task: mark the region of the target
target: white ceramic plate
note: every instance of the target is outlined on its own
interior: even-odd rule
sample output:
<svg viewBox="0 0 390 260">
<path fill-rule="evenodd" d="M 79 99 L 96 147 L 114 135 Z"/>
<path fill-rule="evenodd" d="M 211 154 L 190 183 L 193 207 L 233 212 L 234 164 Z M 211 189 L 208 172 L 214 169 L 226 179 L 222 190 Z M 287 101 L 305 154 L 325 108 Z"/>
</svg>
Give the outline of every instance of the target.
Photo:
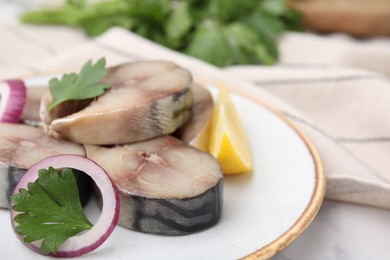
<svg viewBox="0 0 390 260">
<path fill-rule="evenodd" d="M 300 235 L 313 219 L 317 212 L 323 199 L 325 188 L 325 179 L 320 160 L 314 147 L 305 135 L 294 125 L 279 113 L 251 98 L 240 96 L 232 94 L 250 141 L 254 163 L 254 171 L 250 174 L 225 177 L 223 216 L 219 223 L 210 229 L 190 235 L 172 237 L 138 233 L 118 226 L 108 240 L 100 248 L 80 258 L 84 259 L 221 259 L 234 259 L 245 257 L 256 259 L 269 258 L 284 248 Z M 31 251 L 21 244 L 13 234 L 9 220 L 9 211 L 0 209 L 0 235 L 1 239 L 0 248 L 2 259 L 48 259 Z M 94 220 L 97 216 L 96 206 L 93 201 L 87 208 L 88 215 Z M 46 84 L 47 77 L 27 80 L 29 86 Z"/>
</svg>

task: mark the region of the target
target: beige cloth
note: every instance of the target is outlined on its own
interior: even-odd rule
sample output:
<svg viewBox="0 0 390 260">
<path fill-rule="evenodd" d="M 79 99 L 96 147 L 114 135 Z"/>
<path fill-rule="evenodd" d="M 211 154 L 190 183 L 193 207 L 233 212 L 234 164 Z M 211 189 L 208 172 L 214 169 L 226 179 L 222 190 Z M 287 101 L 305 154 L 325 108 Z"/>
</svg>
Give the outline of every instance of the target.
<svg viewBox="0 0 390 260">
<path fill-rule="evenodd" d="M 196 78 L 227 82 L 238 91 L 259 95 L 297 123 L 311 138 L 318 149 L 324 162 L 328 183 L 326 197 L 339 200 L 390 208 L 390 114 L 390 82 L 384 75 L 390 76 L 389 39 L 363 43 L 356 42 L 343 36 L 321 37 L 308 34 L 287 34 L 281 39 L 280 46 L 282 56 L 279 65 L 271 67 L 255 66 L 237 66 L 222 70 L 198 60 L 164 48 L 122 29 L 116 28 L 93 40 L 88 41 L 80 32 L 63 28 L 4 25 L 0 29 L 2 36 L 0 43 L 0 78 L 6 78 L 46 71 L 68 70 L 78 68 L 89 58 L 95 59 L 105 56 L 109 65 L 140 59 L 168 59 L 190 69 Z M 367 64 L 371 64 L 370 69 L 384 74 L 374 73 L 359 69 L 346 68 L 343 66 L 366 68 Z M 364 63 L 352 63 L 351 58 Z M 57 38 L 48 37 L 55 34 Z M 13 28 L 3 28 L 9 26 Z"/>
</svg>

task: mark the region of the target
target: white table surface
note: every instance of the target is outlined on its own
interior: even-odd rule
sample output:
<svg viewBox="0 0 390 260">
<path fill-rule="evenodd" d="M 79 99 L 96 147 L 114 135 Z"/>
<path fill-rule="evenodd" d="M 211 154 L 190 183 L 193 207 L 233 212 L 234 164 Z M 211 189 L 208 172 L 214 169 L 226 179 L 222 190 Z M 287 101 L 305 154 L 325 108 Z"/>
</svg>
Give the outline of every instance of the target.
<svg viewBox="0 0 390 260">
<path fill-rule="evenodd" d="M 338 202 L 325 200 L 318 214 L 306 231 L 287 248 L 274 257 L 274 259 L 283 260 L 297 259 L 306 260 L 312 260 L 316 259 L 321 260 L 366 260 L 370 259 L 381 260 L 390 259 L 390 211 L 381 209 Z"/>
<path fill-rule="evenodd" d="M 390 210 L 381 209 L 333 201 L 325 200 L 318 214 L 314 220 L 304 233 L 283 251 L 276 255 L 273 259 L 280 260 L 293 260 L 298 259 L 303 260 L 307 259 L 314 260 L 364 260 L 369 259 L 382 260 L 386 260 L 390 259 Z M 5 28 L 11 28 L 17 24 L 16 16 L 21 11 L 21 4 L 30 2 L 28 1 L 22 1 L 0 0 L 0 24 Z M 7 41 L 4 36 L 0 36 L 0 69 L 12 71 L 12 66 L 18 63 L 18 58 L 23 59 L 22 57 L 15 57 L 15 61 L 11 63 L 4 61 L 8 51 L 2 45 L 2 41 Z M 72 41 L 70 45 L 61 46 L 62 49 L 71 48 L 76 46 L 84 41 L 84 36 L 80 35 L 76 40 Z M 47 58 L 55 54 L 55 50 L 51 53 L 47 53 Z M 28 64 L 29 60 L 22 60 Z"/>
</svg>

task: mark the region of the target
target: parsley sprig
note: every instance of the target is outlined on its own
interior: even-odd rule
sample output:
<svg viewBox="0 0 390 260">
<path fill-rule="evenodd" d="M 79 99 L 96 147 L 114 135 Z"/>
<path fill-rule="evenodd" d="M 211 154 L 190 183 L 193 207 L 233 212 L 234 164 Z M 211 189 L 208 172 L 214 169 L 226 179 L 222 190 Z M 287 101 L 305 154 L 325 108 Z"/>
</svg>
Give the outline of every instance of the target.
<svg viewBox="0 0 390 260">
<path fill-rule="evenodd" d="M 11 197 L 13 204 L 12 209 L 20 213 L 14 217 L 14 221 L 18 224 L 15 230 L 18 234 L 24 237 L 24 242 L 30 243 L 35 241 L 42 240 L 41 247 L 42 252 L 46 254 L 51 253 L 56 253 L 61 245 L 69 238 L 83 231 L 91 229 L 93 225 L 90 223 L 83 210 L 80 202 L 78 189 L 74 175 L 71 169 L 65 168 L 59 173 L 50 166 L 48 170 L 42 168 L 39 172 L 39 178 L 34 182 L 28 184 L 28 189 L 20 189 L 18 194 L 16 194 Z"/>
<path fill-rule="evenodd" d="M 110 87 L 108 84 L 104 84 L 100 83 L 100 82 L 106 74 L 106 70 L 105 66 L 106 62 L 104 58 L 100 58 L 94 66 L 90 60 L 83 66 L 79 74 L 74 73 L 68 74 L 64 74 L 60 80 L 56 78 L 52 78 L 49 82 L 49 89 L 53 99 L 47 110 L 50 110 L 54 107 L 66 101 L 73 100 L 83 100 L 93 98 L 103 94 L 106 89 Z"/>
<path fill-rule="evenodd" d="M 301 15 L 289 7 L 286 0 L 181 0 L 121 0 L 99 1 L 92 4 L 85 0 L 67 0 L 65 5 L 52 9 L 46 9 L 27 12 L 21 16 L 21 21 L 28 23 L 41 24 L 62 24 L 82 28 L 89 36 L 96 36 L 115 26 L 120 26 L 151 40 L 168 47 L 204 60 L 221 67 L 237 64 L 249 64 L 253 63 L 272 64 L 277 61 L 278 53 L 276 42 L 279 35 L 288 30 L 302 30 Z"/>
</svg>

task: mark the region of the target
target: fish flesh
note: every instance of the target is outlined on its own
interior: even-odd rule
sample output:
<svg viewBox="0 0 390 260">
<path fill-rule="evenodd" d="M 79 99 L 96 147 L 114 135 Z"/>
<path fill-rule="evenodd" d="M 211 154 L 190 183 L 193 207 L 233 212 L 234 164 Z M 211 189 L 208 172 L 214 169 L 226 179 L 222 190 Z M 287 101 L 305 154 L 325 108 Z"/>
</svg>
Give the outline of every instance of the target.
<svg viewBox="0 0 390 260">
<path fill-rule="evenodd" d="M 191 90 L 193 95 L 193 99 L 192 114 L 189 120 L 174 133 L 175 136 L 187 143 L 194 146 L 203 151 L 207 152 L 208 150 L 210 131 L 210 121 L 212 113 L 213 107 L 213 99 L 210 91 L 198 84 L 194 84 Z"/>
<path fill-rule="evenodd" d="M 131 229 L 143 232 L 170 235 L 180 235 L 192 233 L 215 225 L 220 218 L 222 209 L 223 185 L 223 175 L 217 160 L 209 154 L 201 151 L 185 143 L 174 137 L 168 135 L 137 143 L 112 146 L 113 147 L 89 145 L 85 146 L 88 158 L 93 160 L 104 168 L 118 188 L 121 206 L 119 225 Z"/>
<path fill-rule="evenodd" d="M 47 87 L 28 87 L 27 90 L 27 95 L 26 102 L 23 109 L 21 117 L 22 122 L 30 124 L 37 125 L 40 121 L 40 103 L 43 96 L 45 94 L 49 91 Z"/>
<path fill-rule="evenodd" d="M 85 156 L 85 151 L 83 146 L 65 141 L 55 139 L 49 136 L 41 129 L 27 125 L 2 123 L 0 125 L 0 208 L 8 208 L 10 196 L 23 174 L 35 163 L 49 156 L 60 154 L 76 154 Z M 91 192 L 90 185 L 86 174 L 74 174 L 80 187 L 80 197 L 84 198 L 87 200 Z"/>
<path fill-rule="evenodd" d="M 131 143 L 145 140 L 159 136 L 170 134 L 187 121 L 191 114 L 192 96 L 190 89 L 192 82 L 192 75 L 185 69 L 180 67 L 173 63 L 164 61 L 141 61 L 122 64 L 108 69 L 107 73 L 102 82 L 112 86 L 102 95 L 82 106 L 74 109 L 74 104 L 71 109 L 61 106 L 53 112 L 47 111 L 47 107 L 51 100 L 50 94 L 43 96 L 41 106 L 41 118 L 47 132 L 55 137 L 84 144 L 106 145 Z"/>
</svg>

